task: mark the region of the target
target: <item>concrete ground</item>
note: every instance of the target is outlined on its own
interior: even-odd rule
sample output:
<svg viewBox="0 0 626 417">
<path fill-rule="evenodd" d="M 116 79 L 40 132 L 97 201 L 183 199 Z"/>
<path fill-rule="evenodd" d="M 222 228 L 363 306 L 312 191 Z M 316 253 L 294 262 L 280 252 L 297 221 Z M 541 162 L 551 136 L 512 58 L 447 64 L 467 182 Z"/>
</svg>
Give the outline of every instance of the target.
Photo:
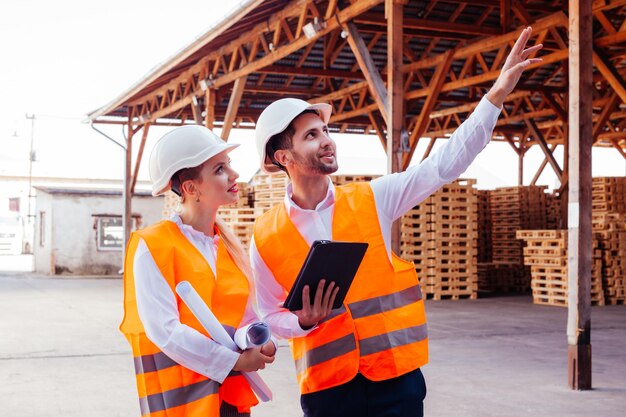
<svg viewBox="0 0 626 417">
<path fill-rule="evenodd" d="M 532 305 L 530 297 L 516 296 L 474 300 L 427 302 L 430 337 L 430 364 L 423 368 L 429 390 L 425 404 L 426 415 L 430 417 L 475 416 L 531 416 L 535 417 L 574 416 L 624 417 L 626 409 L 626 306 L 594 307 L 592 312 L 593 390 L 583 392 L 571 391 L 567 386 L 566 308 Z M 122 288 L 120 279 L 42 277 L 27 273 L 5 273 L 0 274 L 0 416 L 15 417 L 92 417 L 139 416 L 130 350 L 117 328 L 122 314 Z M 276 362 L 262 374 L 275 393 L 275 401 L 255 407 L 253 416 L 301 416 L 293 368 L 288 347 L 281 345 Z"/>
</svg>

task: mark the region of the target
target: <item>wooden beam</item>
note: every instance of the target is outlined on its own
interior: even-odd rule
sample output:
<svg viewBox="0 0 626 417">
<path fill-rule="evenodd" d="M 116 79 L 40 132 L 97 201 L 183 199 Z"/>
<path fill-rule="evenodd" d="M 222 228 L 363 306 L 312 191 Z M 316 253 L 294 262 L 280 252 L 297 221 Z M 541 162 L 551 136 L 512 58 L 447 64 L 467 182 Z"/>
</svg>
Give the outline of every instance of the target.
<svg viewBox="0 0 626 417">
<path fill-rule="evenodd" d="M 616 139 L 612 139 L 611 142 L 618 152 L 626 159 L 626 151 L 619 145 L 619 141 Z"/>
<path fill-rule="evenodd" d="M 233 124 L 237 116 L 237 114 L 247 79 L 247 76 L 243 76 L 235 81 L 231 94 L 229 101 L 228 107 L 226 113 L 224 117 L 224 124 L 222 128 L 221 137 L 224 141 L 228 141 L 229 135 Z"/>
<path fill-rule="evenodd" d="M 622 101 L 622 102 L 626 103 L 626 83 L 622 77 L 606 57 L 599 50 L 593 50 L 593 63 L 600 72 L 615 91 Z"/>
<path fill-rule="evenodd" d="M 506 141 L 511 147 L 518 156 L 518 158 L 521 154 L 521 149 L 515 145 L 515 143 L 511 138 L 509 135 L 504 135 L 504 137 Z M 521 148 L 521 143 L 520 146 Z"/>
<path fill-rule="evenodd" d="M 385 0 L 361 0 L 345 8 L 335 15 L 335 18 L 325 22 L 326 26 L 313 37 L 308 38 L 304 35 L 290 43 L 281 46 L 274 49 L 270 54 L 251 62 L 239 69 L 218 78 L 215 82 L 215 86 L 218 87 L 225 85 L 244 75 L 247 75 L 278 61 L 283 58 L 301 49 L 310 43 L 317 41 L 318 38 L 324 36 L 332 31 L 337 29 L 346 22 L 350 21 L 355 17 L 375 6 Z"/>
<path fill-rule="evenodd" d="M 383 126 L 384 122 L 380 116 L 378 112 L 369 112 L 368 115 L 371 123 L 379 138 L 384 151 L 387 152 L 387 139 L 384 130 Z"/>
<path fill-rule="evenodd" d="M 591 200 L 591 153 L 593 140 L 592 129 L 592 93 L 593 89 L 592 76 L 592 61 L 588 58 L 593 54 L 592 9 L 591 0 L 569 0 L 569 37 L 570 41 L 569 58 L 569 165 L 568 219 L 568 314 L 567 327 L 568 349 L 568 381 L 570 388 L 578 390 L 587 390 L 591 389 L 591 281 L 592 253 Z M 594 61 L 598 61 L 597 57 L 594 53 Z M 600 58 L 599 63 L 605 63 Z"/>
<path fill-rule="evenodd" d="M 266 50 L 263 41 L 264 36 L 282 28 L 280 21 L 288 18 L 299 17 L 303 7 L 308 7 L 310 2 L 303 0 L 294 0 L 282 10 L 271 17 L 268 21 L 256 26 L 246 33 L 218 50 L 210 53 L 162 87 L 136 100 L 138 102 L 149 102 L 161 98 L 168 97 L 167 103 L 155 113 L 143 118 L 142 122 L 154 122 L 157 118 L 167 116 L 188 105 L 191 101 L 191 95 L 198 95 L 203 94 L 200 85 L 193 87 L 186 96 L 176 93 L 184 86 L 200 83 L 196 80 L 206 80 L 208 76 L 208 67 L 210 62 L 224 62 L 222 56 L 228 56 L 239 50 L 245 45 L 251 44 L 260 39 L 265 55 L 254 60 L 249 61 L 239 68 L 232 71 L 225 65 L 214 72 L 209 87 L 218 88 L 225 86 L 244 76 L 248 75 L 270 65 L 316 41 L 321 37 L 341 27 L 347 22 L 385 0 L 361 0 L 346 7 L 333 16 L 316 35 L 310 38 L 303 35 L 293 41 L 289 41 L 284 37 L 286 42 Z M 225 72 L 222 76 L 217 76 L 220 70 Z M 173 90 L 175 97 L 169 98 Z M 147 115 L 135 115 L 138 117 Z"/>
<path fill-rule="evenodd" d="M 562 179 L 563 173 L 552 153 L 549 148 L 543 135 L 540 130 L 532 119 L 525 119 L 524 121 L 527 126 L 532 134 L 534 138 L 544 153 L 548 161 L 560 180 Z"/>
<path fill-rule="evenodd" d="M 503 34 L 509 31 L 511 23 L 511 0 L 500 0 L 500 20 L 501 30 Z"/>
<path fill-rule="evenodd" d="M 422 157 L 421 161 L 424 161 L 431 153 L 435 143 L 437 139 L 436 137 L 431 137 L 428 145 Z"/>
<path fill-rule="evenodd" d="M 544 159 L 538 168 L 537 171 L 534 176 L 530 183 L 531 186 L 534 186 L 538 180 L 542 173 L 548 163 L 548 158 L 544 156 Z M 550 151 L 553 153 L 556 148 L 559 145 L 550 145 Z"/>
<path fill-rule="evenodd" d="M 538 88 L 544 98 L 548 104 L 555 112 L 558 118 L 564 122 L 567 122 L 567 112 L 555 99 L 552 94 L 541 87 Z"/>
<path fill-rule="evenodd" d="M 435 105 L 451 66 L 455 50 L 452 49 L 444 53 L 444 59 L 438 67 L 429 84 L 428 88 L 429 92 L 426 97 L 426 99 L 411 133 L 409 140 L 409 144 L 410 148 L 408 153 L 404 155 L 403 164 L 403 169 L 407 169 L 417 146 L 419 139 L 425 132 L 430 121 L 429 116 Z"/>
<path fill-rule="evenodd" d="M 501 34 L 500 29 L 493 27 L 491 28 L 478 25 L 453 23 L 428 19 L 405 18 L 403 26 L 404 30 L 411 30 L 440 31 L 450 33 L 459 33 L 467 35 L 484 36 L 492 36 Z M 359 25 L 386 26 L 388 21 L 377 13 L 365 13 L 355 18 L 354 22 Z"/>
<path fill-rule="evenodd" d="M 313 98 L 308 101 L 311 103 L 324 103 L 340 99 L 346 96 L 369 87 L 367 81 L 355 83 L 343 89 L 321 96 Z"/>
<path fill-rule="evenodd" d="M 509 45 L 517 40 L 523 28 L 521 28 L 503 35 L 480 40 L 466 46 L 457 49 L 454 56 L 454 60 L 465 59 L 478 53 L 485 52 L 498 49 L 503 46 Z M 567 27 L 568 23 L 567 18 L 563 12 L 559 12 L 539 20 L 533 26 L 533 31 L 537 33 L 556 26 Z M 434 67 L 440 63 L 443 59 L 443 54 L 423 59 L 417 62 L 403 65 L 402 72 L 411 72 L 416 70 Z M 546 55 L 541 58 L 545 59 Z M 567 55 L 566 57 L 562 59 L 567 59 Z"/>
<path fill-rule="evenodd" d="M 349 21 L 344 27 L 348 34 L 347 41 L 366 79 L 372 95 L 375 101 L 379 105 L 379 110 L 389 126 L 388 111 L 388 105 L 387 90 L 378 69 L 376 68 L 375 63 L 370 54 L 368 49 L 355 24 Z"/>
<path fill-rule="evenodd" d="M 608 104 L 603 107 L 601 112 L 597 120 L 595 121 L 592 132 L 593 138 L 593 144 L 598 140 L 600 135 L 603 131 L 605 124 L 609 121 L 610 117 L 618 103 L 620 99 L 617 94 L 613 93 L 610 98 Z"/>
<path fill-rule="evenodd" d="M 336 78 L 347 79 L 362 80 L 365 78 L 363 73 L 358 71 L 351 71 L 319 68 L 303 67 L 293 67 L 282 65 L 270 65 L 257 71 L 257 73 L 291 75 L 303 75 L 327 78 Z"/>
</svg>

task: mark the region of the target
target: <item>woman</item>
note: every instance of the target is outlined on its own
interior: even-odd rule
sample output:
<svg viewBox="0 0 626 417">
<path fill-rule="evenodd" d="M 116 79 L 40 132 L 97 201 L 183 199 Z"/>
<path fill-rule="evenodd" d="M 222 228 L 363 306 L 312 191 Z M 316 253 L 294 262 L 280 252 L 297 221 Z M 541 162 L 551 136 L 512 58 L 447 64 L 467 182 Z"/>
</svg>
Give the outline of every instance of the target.
<svg viewBox="0 0 626 417">
<path fill-rule="evenodd" d="M 189 281 L 232 337 L 239 328 L 258 320 L 252 306 L 252 290 L 250 266 L 239 241 L 216 214 L 220 206 L 236 202 L 238 197 L 236 181 L 238 174 L 231 168 L 228 153 L 238 145 L 228 145 L 206 128 L 195 125 L 176 128 L 162 137 L 150 155 L 150 172 L 153 196 L 159 196 L 170 189 L 181 197 L 181 211 L 172 218 L 133 233 L 128 243 L 124 272 L 124 297 L 125 315 L 120 328 L 132 346 L 142 415 L 176 417 L 249 416 L 250 408 L 258 403 L 248 384 L 239 371 L 255 371 L 274 361 L 276 347 L 273 342 L 241 352 L 233 352 L 212 340 L 190 311 L 175 294 L 174 288 L 179 281 Z"/>
</svg>

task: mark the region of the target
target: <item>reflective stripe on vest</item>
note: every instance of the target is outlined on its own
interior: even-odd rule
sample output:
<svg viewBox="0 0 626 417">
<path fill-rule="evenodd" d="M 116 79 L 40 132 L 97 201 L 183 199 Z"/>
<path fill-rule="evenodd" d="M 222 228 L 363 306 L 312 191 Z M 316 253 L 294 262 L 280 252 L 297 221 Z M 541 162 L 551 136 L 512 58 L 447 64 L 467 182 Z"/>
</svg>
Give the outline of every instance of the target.
<svg viewBox="0 0 626 417">
<path fill-rule="evenodd" d="M 177 298 L 180 322 L 209 337 L 206 331 L 175 293 L 174 289 L 177 283 L 183 280 L 189 281 L 211 309 L 231 337 L 242 320 L 249 294 L 249 281 L 233 261 L 222 242 L 218 241 L 216 265 L 217 280 L 203 255 L 186 239 L 176 224 L 170 221 L 164 221 L 131 234 L 125 261 L 124 282 L 125 314 L 120 329 L 128 339 L 133 351 L 141 414 L 157 417 L 204 417 L 218 414 L 222 398 L 242 411 L 247 411 L 258 402 L 244 378 L 237 374 L 229 375 L 222 385 L 180 365 L 170 358 L 148 339 L 138 315 L 134 290 L 133 261 L 139 240 L 143 239 L 160 271 Z"/>
<path fill-rule="evenodd" d="M 356 319 L 402 307 L 423 299 L 419 284 L 399 292 L 356 302 L 349 304 L 352 319 Z M 360 352 L 362 356 L 423 340 L 427 337 L 427 327 L 425 324 L 407 329 L 403 329 L 359 341 Z M 357 348 L 353 335 L 348 335 L 334 341 L 310 350 L 302 357 L 296 360 L 296 369 L 299 374 L 308 367 L 313 366 L 342 355 Z M 326 322 L 339 315 L 347 312 L 346 306 L 342 306 L 332 311 L 322 322 Z"/>
<path fill-rule="evenodd" d="M 163 392 L 140 398 L 140 408 L 142 416 L 162 411 L 190 403 L 201 399 L 211 395 L 217 394 L 219 389 L 219 383 L 211 380 L 204 381 Z"/>
<path fill-rule="evenodd" d="M 294 338 L 290 341 L 300 387 L 302 393 L 314 392 L 347 382 L 359 372 L 371 380 L 385 380 L 411 371 L 427 363 L 427 328 L 422 295 L 413 264 L 402 260 L 394 254 L 389 258 L 381 232 L 373 194 L 368 183 L 337 187 L 332 228 L 332 239 L 339 241 L 363 241 L 369 244 L 366 254 L 342 307 L 334 311 L 305 337 Z M 291 287 L 310 247 L 289 218 L 283 204 L 279 204 L 259 218 L 255 224 L 254 239 L 260 255 L 286 293 Z"/>
</svg>

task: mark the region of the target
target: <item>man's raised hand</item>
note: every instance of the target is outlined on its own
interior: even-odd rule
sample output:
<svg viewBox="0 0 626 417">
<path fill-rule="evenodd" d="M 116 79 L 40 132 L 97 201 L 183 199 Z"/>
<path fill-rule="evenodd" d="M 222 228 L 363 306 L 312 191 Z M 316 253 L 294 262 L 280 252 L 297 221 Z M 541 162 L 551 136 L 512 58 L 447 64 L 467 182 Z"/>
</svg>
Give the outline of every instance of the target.
<svg viewBox="0 0 626 417">
<path fill-rule="evenodd" d="M 524 70 L 530 65 L 534 63 L 541 62 L 542 58 L 527 58 L 532 54 L 540 50 L 543 45 L 539 44 L 526 48 L 526 45 L 532 34 L 532 27 L 526 27 L 522 32 L 513 47 L 504 64 L 500 74 L 496 80 L 491 90 L 487 93 L 487 97 L 491 103 L 498 107 L 501 107 L 506 97 L 512 92 L 519 80 Z"/>
</svg>

